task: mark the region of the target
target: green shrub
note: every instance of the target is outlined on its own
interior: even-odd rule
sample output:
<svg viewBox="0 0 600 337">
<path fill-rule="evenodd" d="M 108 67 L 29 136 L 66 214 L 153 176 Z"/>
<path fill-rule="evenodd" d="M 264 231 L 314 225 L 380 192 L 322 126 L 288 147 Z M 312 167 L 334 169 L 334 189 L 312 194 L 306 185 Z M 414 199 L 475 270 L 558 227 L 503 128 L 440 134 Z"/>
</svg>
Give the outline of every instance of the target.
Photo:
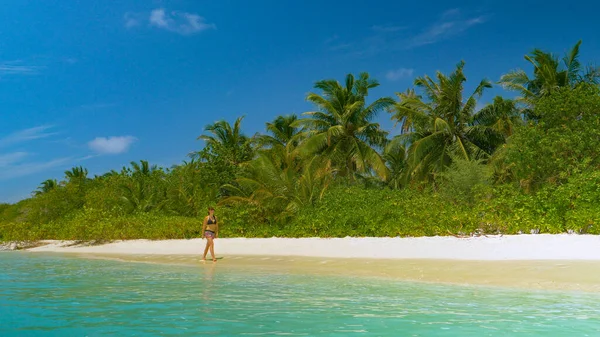
<svg viewBox="0 0 600 337">
<path fill-rule="evenodd" d="M 441 190 L 444 194 L 452 200 L 459 202 L 474 203 L 477 191 L 484 189 L 491 185 L 491 177 L 492 173 L 489 167 L 485 165 L 480 161 L 473 161 L 461 159 L 455 159 L 447 170 L 441 174 L 442 179 Z"/>
<path fill-rule="evenodd" d="M 527 191 L 534 190 L 546 183 L 559 184 L 586 170 L 600 167 L 600 149 L 598 145 L 600 141 L 600 89 L 596 86 L 583 85 L 573 90 L 567 88 L 559 90 L 554 94 L 542 99 L 536 104 L 535 111 L 541 118 L 539 122 L 533 122 L 526 126 L 519 129 L 509 140 L 500 157 L 506 167 L 510 169 L 516 181 Z"/>
<path fill-rule="evenodd" d="M 317 206 L 303 209 L 298 216 L 288 227 L 287 234 L 291 236 L 316 236 L 333 237 L 356 236 L 419 236 L 446 235 L 461 232 L 469 233 L 477 228 L 475 220 L 467 216 L 467 208 L 461 207 L 430 191 L 421 192 L 408 189 L 401 190 L 381 189 L 367 189 L 356 187 L 339 187 L 330 191 Z"/>
</svg>

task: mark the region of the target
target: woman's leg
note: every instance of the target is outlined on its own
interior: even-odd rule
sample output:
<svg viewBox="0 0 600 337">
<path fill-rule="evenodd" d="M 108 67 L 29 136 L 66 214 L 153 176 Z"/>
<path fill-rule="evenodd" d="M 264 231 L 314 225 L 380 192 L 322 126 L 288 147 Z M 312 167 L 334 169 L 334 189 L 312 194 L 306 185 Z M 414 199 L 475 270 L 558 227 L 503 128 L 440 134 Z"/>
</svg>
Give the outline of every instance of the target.
<svg viewBox="0 0 600 337">
<path fill-rule="evenodd" d="M 207 241 L 203 256 L 202 260 L 205 260 L 211 244 L 212 242 L 212 238 L 208 236 L 206 236 Z"/>
<path fill-rule="evenodd" d="M 214 242 L 213 238 L 211 238 L 209 239 L 210 245 L 210 252 L 214 263 L 215 261 L 216 263 L 216 257 L 214 251 Z"/>
</svg>

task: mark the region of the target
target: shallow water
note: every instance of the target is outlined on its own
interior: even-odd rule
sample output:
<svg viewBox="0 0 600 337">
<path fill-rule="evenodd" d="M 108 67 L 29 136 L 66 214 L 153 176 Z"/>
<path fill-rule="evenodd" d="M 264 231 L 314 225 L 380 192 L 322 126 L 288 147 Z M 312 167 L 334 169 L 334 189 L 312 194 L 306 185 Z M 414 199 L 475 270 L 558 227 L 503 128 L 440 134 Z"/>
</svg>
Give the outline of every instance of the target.
<svg viewBox="0 0 600 337">
<path fill-rule="evenodd" d="M 538 290 L 579 291 L 600 293 L 600 261 L 592 260 L 528 260 L 514 261 L 510 260 L 488 261 L 466 260 L 404 259 L 349 259 L 289 256 L 228 256 L 219 264 L 221 268 L 234 269 L 238 272 L 252 272 L 259 270 L 264 273 L 275 273 L 329 275 L 390 278 L 401 281 L 422 282 L 519 288 L 529 291 Z M 197 267 L 201 265 L 198 255 L 128 254 L 108 254 L 88 254 L 74 255 L 84 258 L 97 258 L 128 262 L 157 263 L 171 265 L 184 265 Z"/>
<path fill-rule="evenodd" d="M 379 279 L 291 273 L 278 273 L 228 267 L 224 262 L 200 267 L 158 265 L 82 259 L 61 256 L 11 252 L 0 255 L 0 336 L 90 336 L 113 335 L 148 336 L 163 335 L 271 335 L 342 336 L 363 335 L 388 336 L 600 336 L 600 295 L 587 293 L 506 290 L 500 288 L 455 286 L 413 283 Z"/>
</svg>

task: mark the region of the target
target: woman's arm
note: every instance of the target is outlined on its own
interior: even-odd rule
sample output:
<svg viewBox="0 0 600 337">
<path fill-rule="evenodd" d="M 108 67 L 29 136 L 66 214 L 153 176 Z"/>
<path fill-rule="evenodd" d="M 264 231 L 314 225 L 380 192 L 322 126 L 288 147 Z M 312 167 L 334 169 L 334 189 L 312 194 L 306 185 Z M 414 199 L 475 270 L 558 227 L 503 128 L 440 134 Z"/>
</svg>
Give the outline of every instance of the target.
<svg viewBox="0 0 600 337">
<path fill-rule="evenodd" d="M 202 238 L 204 238 L 204 233 L 206 229 L 207 224 L 208 216 L 204 218 L 201 234 Z"/>
<path fill-rule="evenodd" d="M 219 224 L 217 221 L 216 228 L 215 238 L 218 238 L 219 232 Z"/>
</svg>

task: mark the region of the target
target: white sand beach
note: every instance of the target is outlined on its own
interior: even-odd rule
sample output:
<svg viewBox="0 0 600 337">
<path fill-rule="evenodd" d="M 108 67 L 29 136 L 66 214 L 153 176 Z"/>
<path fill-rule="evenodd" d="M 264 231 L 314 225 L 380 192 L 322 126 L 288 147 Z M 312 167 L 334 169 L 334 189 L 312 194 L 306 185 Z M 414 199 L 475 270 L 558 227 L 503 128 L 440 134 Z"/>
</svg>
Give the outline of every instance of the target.
<svg viewBox="0 0 600 337">
<path fill-rule="evenodd" d="M 294 256 L 334 258 L 399 259 L 437 259 L 486 261 L 513 260 L 600 260 L 600 236 L 588 235 L 540 235 L 495 236 L 462 238 L 450 237 L 386 238 L 334 238 L 330 239 L 316 238 L 291 239 L 285 238 L 248 239 L 244 238 L 224 238 L 215 240 L 216 255 Z M 142 240 L 120 241 L 99 245 L 79 245 L 66 241 L 46 241 L 45 245 L 28 250 L 35 252 L 114 254 L 188 255 L 197 255 L 202 253 L 205 243 L 201 238 L 188 240 L 164 240 L 158 241 Z"/>
</svg>

